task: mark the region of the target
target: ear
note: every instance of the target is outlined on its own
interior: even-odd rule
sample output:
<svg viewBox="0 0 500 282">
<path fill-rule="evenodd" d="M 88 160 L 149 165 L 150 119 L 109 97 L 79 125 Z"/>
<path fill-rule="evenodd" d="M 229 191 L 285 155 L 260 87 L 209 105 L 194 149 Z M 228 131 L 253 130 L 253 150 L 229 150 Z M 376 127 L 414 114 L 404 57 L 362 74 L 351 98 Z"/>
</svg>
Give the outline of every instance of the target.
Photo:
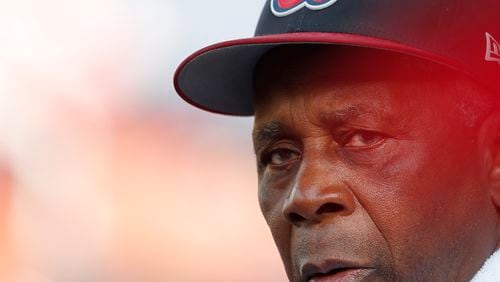
<svg viewBox="0 0 500 282">
<path fill-rule="evenodd" d="M 487 178 L 490 188 L 492 199 L 496 206 L 500 208 L 500 112 L 496 111 L 486 118 L 480 127 L 479 131 L 480 149 L 483 152 L 484 168 L 487 174 Z"/>
</svg>

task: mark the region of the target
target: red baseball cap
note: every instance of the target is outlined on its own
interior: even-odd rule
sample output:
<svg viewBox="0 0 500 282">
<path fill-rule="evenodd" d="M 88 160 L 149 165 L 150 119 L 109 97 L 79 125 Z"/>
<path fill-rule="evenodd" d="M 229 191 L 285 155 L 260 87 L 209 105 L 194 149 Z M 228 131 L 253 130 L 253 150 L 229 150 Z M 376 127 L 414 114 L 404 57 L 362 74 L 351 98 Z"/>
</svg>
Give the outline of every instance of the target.
<svg viewBox="0 0 500 282">
<path fill-rule="evenodd" d="M 267 0 L 258 23 L 254 37 L 229 41 L 209 46 L 194 53 L 181 63 L 174 76 L 174 85 L 179 95 L 189 103 L 199 108 L 212 112 L 231 115 L 248 116 L 253 114 L 253 82 L 254 68 L 261 57 L 273 47 L 290 44 L 329 44 L 364 47 L 385 50 L 418 57 L 462 72 L 494 92 L 500 92 L 500 45 L 495 38 L 500 39 L 500 1 L 496 0 L 470 1 L 466 0 Z"/>
</svg>

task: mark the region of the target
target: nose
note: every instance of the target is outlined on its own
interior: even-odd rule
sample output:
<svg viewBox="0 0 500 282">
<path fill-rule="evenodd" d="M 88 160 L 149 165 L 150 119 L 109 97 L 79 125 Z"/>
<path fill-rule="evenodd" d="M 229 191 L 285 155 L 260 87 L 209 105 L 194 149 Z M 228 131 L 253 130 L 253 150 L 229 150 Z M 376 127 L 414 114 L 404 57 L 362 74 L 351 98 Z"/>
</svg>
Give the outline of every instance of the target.
<svg viewBox="0 0 500 282">
<path fill-rule="evenodd" d="M 291 190 L 283 206 L 283 216 L 292 224 L 298 226 L 309 224 L 317 224 L 328 218 L 339 216 L 347 216 L 351 214 L 355 211 L 355 201 L 354 196 L 347 184 L 342 179 L 339 173 L 332 169 L 332 165 L 322 164 L 309 164 L 304 160 L 299 170 Z"/>
</svg>

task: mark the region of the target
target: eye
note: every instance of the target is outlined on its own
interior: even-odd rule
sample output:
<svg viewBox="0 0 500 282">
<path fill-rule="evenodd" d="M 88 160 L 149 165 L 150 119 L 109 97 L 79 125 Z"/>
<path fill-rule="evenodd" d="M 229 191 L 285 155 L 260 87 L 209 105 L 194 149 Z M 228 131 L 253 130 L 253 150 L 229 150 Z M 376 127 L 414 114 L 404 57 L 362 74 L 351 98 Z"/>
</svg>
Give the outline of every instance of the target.
<svg viewBox="0 0 500 282">
<path fill-rule="evenodd" d="M 266 165 L 274 166 L 276 167 L 285 166 L 301 158 L 300 153 L 297 152 L 293 150 L 285 148 L 279 148 L 273 150 L 269 152 L 265 158 L 264 157 L 263 164 Z"/>
<path fill-rule="evenodd" d="M 386 136 L 380 133 L 373 131 L 367 131 L 362 130 L 358 131 L 355 131 L 347 134 L 342 138 L 342 142 L 339 142 L 345 147 L 368 147 L 373 146 L 385 140 Z"/>
</svg>

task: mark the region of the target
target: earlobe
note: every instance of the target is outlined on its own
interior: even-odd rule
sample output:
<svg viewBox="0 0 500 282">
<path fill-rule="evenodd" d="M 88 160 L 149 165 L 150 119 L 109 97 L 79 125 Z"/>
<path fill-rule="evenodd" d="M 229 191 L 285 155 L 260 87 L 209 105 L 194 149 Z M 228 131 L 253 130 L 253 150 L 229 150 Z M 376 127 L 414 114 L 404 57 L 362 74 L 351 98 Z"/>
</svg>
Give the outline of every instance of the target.
<svg viewBox="0 0 500 282">
<path fill-rule="evenodd" d="M 495 112 L 488 117 L 481 126 L 480 135 L 481 143 L 483 147 L 484 157 L 484 167 L 488 173 L 488 180 L 492 199 L 497 207 L 500 207 L 500 112 Z"/>
<path fill-rule="evenodd" d="M 491 189 L 492 199 L 496 206 L 499 207 L 500 207 L 500 187 L 498 179 L 500 178 L 500 168 L 496 167 L 497 168 L 494 168 L 490 175 L 490 178 L 495 179 L 496 183 L 497 184 L 491 187 L 494 189 Z"/>
<path fill-rule="evenodd" d="M 494 166 L 491 171 L 490 174 L 490 180 L 493 185 L 491 185 L 492 190 L 490 188 L 492 199 L 496 206 L 500 208 L 500 164 L 497 163 L 499 162 L 494 162 Z"/>
</svg>

